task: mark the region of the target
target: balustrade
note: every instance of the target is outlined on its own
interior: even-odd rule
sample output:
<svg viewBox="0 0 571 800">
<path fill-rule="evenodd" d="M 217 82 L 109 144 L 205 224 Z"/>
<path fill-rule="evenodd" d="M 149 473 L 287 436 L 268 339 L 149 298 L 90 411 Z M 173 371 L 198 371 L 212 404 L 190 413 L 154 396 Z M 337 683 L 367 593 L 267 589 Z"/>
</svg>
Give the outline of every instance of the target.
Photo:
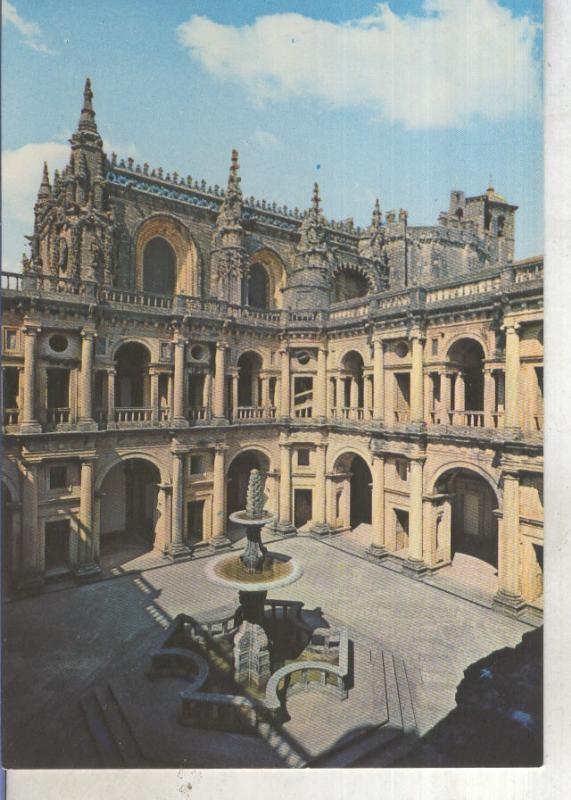
<svg viewBox="0 0 571 800">
<path fill-rule="evenodd" d="M 143 407 L 115 407 L 115 421 L 118 423 L 132 423 L 151 422 L 152 418 L 152 409 Z"/>
<path fill-rule="evenodd" d="M 187 417 L 189 421 L 205 421 L 208 417 L 208 410 L 207 406 L 196 406 L 188 408 Z"/>
<path fill-rule="evenodd" d="M 410 420 L 410 410 L 406 409 L 407 410 L 395 410 L 394 413 L 395 422 L 400 423 L 408 423 Z"/>
<path fill-rule="evenodd" d="M 17 408 L 12 408 L 8 409 L 5 409 L 3 413 L 3 423 L 4 427 L 13 426 L 18 425 L 20 413 L 20 410 Z"/>
<path fill-rule="evenodd" d="M 53 425 L 69 424 L 71 415 L 71 408 L 60 407 L 56 408 L 47 408 L 47 418 L 48 424 Z"/>
</svg>

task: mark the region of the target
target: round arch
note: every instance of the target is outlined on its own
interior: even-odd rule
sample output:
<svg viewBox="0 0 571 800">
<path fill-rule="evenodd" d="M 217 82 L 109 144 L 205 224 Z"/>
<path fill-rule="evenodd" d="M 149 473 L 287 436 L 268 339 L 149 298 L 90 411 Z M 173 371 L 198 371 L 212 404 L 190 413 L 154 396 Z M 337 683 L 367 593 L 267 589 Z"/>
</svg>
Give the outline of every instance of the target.
<svg viewBox="0 0 571 800">
<path fill-rule="evenodd" d="M 362 524 L 370 525 L 372 521 L 372 472 L 368 459 L 355 450 L 347 448 L 343 452 L 339 453 L 333 462 L 333 473 L 339 474 L 339 479 L 334 482 L 334 508 L 333 512 L 335 525 L 353 530 Z"/>
<path fill-rule="evenodd" d="M 141 222 L 135 233 L 135 247 L 136 287 L 139 291 L 143 291 L 144 283 L 144 254 L 146 246 L 152 239 L 162 238 L 170 245 L 174 253 L 176 262 L 174 288 L 175 293 L 193 296 L 200 296 L 202 288 L 200 278 L 200 251 L 188 228 L 177 218 L 169 214 L 161 213 L 147 218 Z"/>
<path fill-rule="evenodd" d="M 348 456 L 360 456 L 367 464 L 370 468 L 372 461 L 372 456 L 371 451 L 366 448 L 361 449 L 357 444 L 352 444 L 349 446 L 341 446 L 339 450 L 336 451 L 330 456 L 328 472 L 334 472 L 337 463 L 341 457 Z"/>
<path fill-rule="evenodd" d="M 150 362 L 152 359 L 152 354 L 151 349 L 149 345 L 145 340 L 135 337 L 130 337 L 123 339 L 119 340 L 114 346 L 111 351 L 110 357 L 112 361 L 116 361 L 116 358 L 118 350 L 125 345 L 133 344 L 140 345 L 146 349 L 148 354 L 149 360 Z"/>
<path fill-rule="evenodd" d="M 331 272 L 331 291 L 332 295 L 331 300 L 333 303 L 342 302 L 365 297 L 370 293 L 375 292 L 377 288 L 377 282 L 368 270 L 356 265 L 339 264 L 334 266 Z"/>
<path fill-rule="evenodd" d="M 265 268 L 268 279 L 268 290 L 269 308 L 278 309 L 282 308 L 282 296 L 286 283 L 287 273 L 285 265 L 282 259 L 272 248 L 266 247 L 262 247 L 251 254 L 250 259 L 251 264 L 260 264 Z"/>
<path fill-rule="evenodd" d="M 474 462 L 459 460 L 454 460 L 438 467 L 432 475 L 428 478 L 427 483 L 429 487 L 429 493 L 434 494 L 436 491 L 436 485 L 445 477 L 447 473 L 452 473 L 459 470 L 470 471 L 476 474 L 481 478 L 488 483 L 495 495 L 499 506 L 501 505 L 502 499 L 502 493 L 498 482 L 484 469 Z"/>
<path fill-rule="evenodd" d="M 94 488 L 96 493 L 100 491 L 103 482 L 111 470 L 119 464 L 133 459 L 146 460 L 156 467 L 159 472 L 161 483 L 169 485 L 171 482 L 171 477 L 170 473 L 163 463 L 152 454 L 146 452 L 135 451 L 120 455 L 115 453 L 111 458 L 106 460 L 101 468 L 96 474 Z"/>
<path fill-rule="evenodd" d="M 484 354 L 484 358 L 488 358 L 488 345 L 484 337 L 477 333 L 471 331 L 467 332 L 454 334 L 451 338 L 447 340 L 445 350 L 447 359 L 451 348 L 461 340 L 471 340 L 479 344 L 482 348 Z"/>
<path fill-rule="evenodd" d="M 227 501 L 227 511 L 228 515 L 245 507 L 247 490 L 251 469 L 257 469 L 264 474 L 269 471 L 271 463 L 269 456 L 260 448 L 253 446 L 244 449 L 234 455 L 228 464 L 226 475 L 228 488 Z"/>
</svg>

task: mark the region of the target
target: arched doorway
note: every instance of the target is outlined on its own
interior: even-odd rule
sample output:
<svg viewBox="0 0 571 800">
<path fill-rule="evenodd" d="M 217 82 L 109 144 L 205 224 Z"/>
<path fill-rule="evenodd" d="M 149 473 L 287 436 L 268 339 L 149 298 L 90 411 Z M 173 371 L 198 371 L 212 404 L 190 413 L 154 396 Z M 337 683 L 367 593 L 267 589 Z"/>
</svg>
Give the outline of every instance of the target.
<svg viewBox="0 0 571 800">
<path fill-rule="evenodd" d="M 360 353 L 356 351 L 350 351 L 343 356 L 340 373 L 341 377 L 341 392 L 340 403 L 336 404 L 342 408 L 342 416 L 353 419 L 362 419 L 364 410 L 365 400 L 364 362 Z"/>
<path fill-rule="evenodd" d="M 102 559 L 109 558 L 113 560 L 132 557 L 153 549 L 158 525 L 158 486 L 161 481 L 160 472 L 156 465 L 146 459 L 137 457 L 125 460 L 113 466 L 105 476 L 101 485 L 100 516 L 100 550 Z"/>
<path fill-rule="evenodd" d="M 120 346 L 115 354 L 116 366 L 115 397 L 115 404 L 117 409 L 132 408 L 144 408 L 150 405 L 149 377 L 148 370 L 150 359 L 150 354 L 148 350 L 143 344 L 136 342 L 129 342 Z"/>
<path fill-rule="evenodd" d="M 497 520 L 494 512 L 498 507 L 497 497 L 489 482 L 476 472 L 468 469 L 456 469 L 443 474 L 436 483 L 435 493 L 450 494 L 451 510 L 450 535 L 450 555 L 453 563 L 458 555 L 468 556 L 484 562 L 492 567 L 497 568 L 498 562 L 498 539 Z"/>
<path fill-rule="evenodd" d="M 260 451 L 256 450 L 248 450 L 237 455 L 232 461 L 228 469 L 227 476 L 227 513 L 230 514 L 234 512 L 245 508 L 248 483 L 251 470 L 256 469 L 260 470 L 264 476 L 269 470 L 269 461 L 266 455 Z"/>
<path fill-rule="evenodd" d="M 238 383 L 238 408 L 247 408 L 258 407 L 261 403 L 261 386 L 260 371 L 262 368 L 262 360 L 259 354 L 253 351 L 241 354 L 237 363 L 239 372 Z"/>
<path fill-rule="evenodd" d="M 164 238 L 157 236 L 152 239 L 146 244 L 143 255 L 143 290 L 150 293 L 173 296 L 176 280 L 176 256 L 172 247 Z"/>
<path fill-rule="evenodd" d="M 336 460 L 334 467 L 334 495 L 333 526 L 350 532 L 355 531 L 364 525 L 369 527 L 362 532 L 368 539 L 372 538 L 370 527 L 372 520 L 372 476 L 370 468 L 363 457 L 355 453 L 345 453 Z"/>
<path fill-rule="evenodd" d="M 243 304 L 253 307 L 253 308 L 266 309 L 270 308 L 270 281 L 265 267 L 261 264 L 256 262 L 251 266 L 248 278 L 244 281 L 243 288 Z"/>
<path fill-rule="evenodd" d="M 455 376 L 452 395 L 452 409 L 457 412 L 478 411 L 484 411 L 484 378 L 483 367 L 485 355 L 482 345 L 476 340 L 469 338 L 462 338 L 453 343 L 448 352 L 448 365 L 455 372 Z"/>
</svg>

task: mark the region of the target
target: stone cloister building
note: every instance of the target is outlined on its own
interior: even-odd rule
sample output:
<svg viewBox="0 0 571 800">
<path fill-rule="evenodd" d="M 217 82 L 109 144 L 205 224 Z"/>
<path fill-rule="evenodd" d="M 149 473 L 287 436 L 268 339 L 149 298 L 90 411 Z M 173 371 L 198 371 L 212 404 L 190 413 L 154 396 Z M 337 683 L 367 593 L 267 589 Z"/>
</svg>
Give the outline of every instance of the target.
<svg viewBox="0 0 571 800">
<path fill-rule="evenodd" d="M 21 273 L 3 273 L 2 357 L 4 456 L 2 469 L 5 579 L 13 589 L 37 588 L 65 571 L 84 579 L 98 574 L 101 556 L 117 537 L 134 535 L 171 560 L 229 546 L 228 513 L 243 506 L 248 472 L 254 465 L 264 471 L 267 507 L 277 515 L 274 533 L 288 537 L 303 527 L 317 536 L 342 535 L 360 525 L 370 525 L 369 555 L 422 580 L 464 553 L 497 567 L 496 608 L 513 614 L 542 612 L 542 425 L 543 419 L 542 258 L 513 261 L 515 207 L 490 188 L 478 197 L 452 191 L 449 208 L 431 228 L 410 225 L 406 211 L 382 213 L 377 201 L 368 228 L 326 220 L 316 184 L 309 209 L 303 213 L 243 195 L 237 153 L 233 151 L 226 189 L 104 154 L 87 81 L 79 124 L 71 139 L 70 164 L 50 177 L 46 165 L 34 209 L 34 228 Z"/>
</svg>

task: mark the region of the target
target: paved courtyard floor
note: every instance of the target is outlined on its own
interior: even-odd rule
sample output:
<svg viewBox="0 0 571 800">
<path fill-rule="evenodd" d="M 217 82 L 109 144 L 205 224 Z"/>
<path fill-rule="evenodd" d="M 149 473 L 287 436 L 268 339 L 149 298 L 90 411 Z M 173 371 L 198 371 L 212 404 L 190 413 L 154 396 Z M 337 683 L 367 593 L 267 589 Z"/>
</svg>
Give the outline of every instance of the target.
<svg viewBox="0 0 571 800">
<path fill-rule="evenodd" d="M 120 676 L 123 680 L 160 640 L 164 630 L 178 613 L 187 612 L 200 619 L 210 615 L 213 610 L 232 606 L 238 601 L 233 590 L 208 582 L 204 574 L 208 557 L 149 568 L 139 573 L 129 573 L 86 586 L 55 589 L 41 596 L 11 601 L 4 605 L 4 661 L 5 765 L 16 767 L 50 767 L 97 766 L 96 756 L 79 711 L 79 697 L 93 686 Z M 270 549 L 296 557 L 305 570 L 299 582 L 270 594 L 274 598 L 299 600 L 350 626 L 351 630 L 378 642 L 383 649 L 403 659 L 407 666 L 420 736 L 453 708 L 456 687 L 468 665 L 502 646 L 514 646 L 529 627 L 522 622 L 506 618 L 486 608 L 304 536 L 272 543 Z"/>
</svg>

